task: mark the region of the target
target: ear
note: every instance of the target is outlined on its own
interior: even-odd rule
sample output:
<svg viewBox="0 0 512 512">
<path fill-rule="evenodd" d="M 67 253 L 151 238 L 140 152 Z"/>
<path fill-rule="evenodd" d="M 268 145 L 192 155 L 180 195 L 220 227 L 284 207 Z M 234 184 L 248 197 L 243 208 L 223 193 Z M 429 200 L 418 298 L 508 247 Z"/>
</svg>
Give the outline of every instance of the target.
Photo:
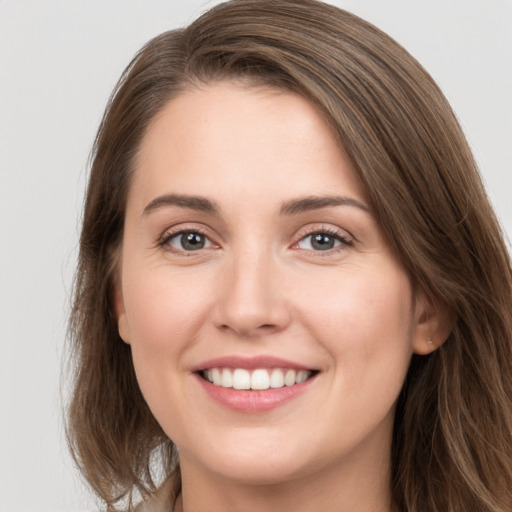
<svg viewBox="0 0 512 512">
<path fill-rule="evenodd" d="M 130 330 L 125 308 L 123 296 L 122 289 L 119 278 L 116 278 L 114 284 L 114 306 L 116 318 L 117 319 L 118 331 L 121 338 L 125 343 L 130 344 Z"/>
<path fill-rule="evenodd" d="M 433 301 L 427 298 L 422 294 L 417 295 L 416 302 L 412 341 L 413 341 L 413 353 L 420 355 L 426 355 L 431 353 L 441 346 L 448 338 L 453 328 L 455 321 L 455 316 L 445 304 Z"/>
</svg>

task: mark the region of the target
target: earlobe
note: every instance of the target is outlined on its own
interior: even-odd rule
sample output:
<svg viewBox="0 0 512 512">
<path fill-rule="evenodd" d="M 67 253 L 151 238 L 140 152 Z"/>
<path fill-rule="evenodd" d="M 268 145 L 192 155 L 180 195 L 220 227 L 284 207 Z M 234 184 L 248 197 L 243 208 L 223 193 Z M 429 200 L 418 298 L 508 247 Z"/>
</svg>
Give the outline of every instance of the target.
<svg viewBox="0 0 512 512">
<path fill-rule="evenodd" d="M 117 319 L 118 331 L 121 338 L 125 343 L 130 344 L 129 326 L 126 313 L 122 291 L 120 284 L 117 281 L 114 285 L 114 306 L 116 318 Z"/>
<path fill-rule="evenodd" d="M 428 300 L 423 295 L 416 301 L 415 322 L 413 333 L 413 353 L 420 355 L 426 355 L 433 352 L 446 342 L 453 328 L 455 322 L 453 313 L 445 305 Z"/>
</svg>

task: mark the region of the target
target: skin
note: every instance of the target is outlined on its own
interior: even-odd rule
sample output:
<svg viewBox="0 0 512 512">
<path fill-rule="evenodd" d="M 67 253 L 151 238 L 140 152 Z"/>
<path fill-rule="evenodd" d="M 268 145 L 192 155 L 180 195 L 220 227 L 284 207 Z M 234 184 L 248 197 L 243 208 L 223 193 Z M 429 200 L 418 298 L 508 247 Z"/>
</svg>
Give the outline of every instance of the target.
<svg viewBox="0 0 512 512">
<path fill-rule="evenodd" d="M 179 448 L 184 489 L 176 508 L 194 512 L 287 510 L 302 511 L 392 511 L 390 488 L 390 448 L 395 406 L 413 352 L 424 353 L 434 350 L 440 338 L 435 317 L 413 291 L 408 277 L 389 247 L 351 167 L 321 115 L 308 101 L 292 93 L 222 82 L 187 91 L 167 104 L 150 126 L 141 146 L 128 198 L 116 306 L 120 336 L 131 345 L 139 385 L 156 419 Z M 265 413 L 236 412 L 213 401 L 203 390 L 191 368 L 208 359 L 228 355 L 249 356 L 270 355 L 294 361 L 320 372 L 300 396 Z M 349 203 L 283 214 L 282 204 L 311 196 L 350 198 Z M 156 199 L 169 194 L 204 197 L 217 206 L 215 213 Z M 179 231 L 198 232 L 205 247 L 195 251 L 183 249 Z M 312 245 L 310 234 L 327 232 L 336 242 L 334 247 L 323 251 Z"/>
</svg>

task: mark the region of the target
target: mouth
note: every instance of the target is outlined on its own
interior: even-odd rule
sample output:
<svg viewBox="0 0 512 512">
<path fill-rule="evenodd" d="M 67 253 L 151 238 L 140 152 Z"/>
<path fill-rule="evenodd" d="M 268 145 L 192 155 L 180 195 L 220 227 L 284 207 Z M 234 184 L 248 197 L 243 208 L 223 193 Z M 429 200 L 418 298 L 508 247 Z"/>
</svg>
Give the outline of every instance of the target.
<svg viewBox="0 0 512 512">
<path fill-rule="evenodd" d="M 290 387 L 301 384 L 310 379 L 319 372 L 315 370 L 296 369 L 281 367 L 248 369 L 244 368 L 216 367 L 212 367 L 197 372 L 200 377 L 217 387 L 230 388 L 237 390 L 260 391 Z"/>
<path fill-rule="evenodd" d="M 289 360 L 267 355 L 248 357 L 229 355 L 205 361 L 191 370 L 204 392 L 217 403 L 238 413 L 263 413 L 277 408 L 305 394 L 315 387 L 314 382 L 320 370 L 307 367 L 299 363 Z"/>
</svg>

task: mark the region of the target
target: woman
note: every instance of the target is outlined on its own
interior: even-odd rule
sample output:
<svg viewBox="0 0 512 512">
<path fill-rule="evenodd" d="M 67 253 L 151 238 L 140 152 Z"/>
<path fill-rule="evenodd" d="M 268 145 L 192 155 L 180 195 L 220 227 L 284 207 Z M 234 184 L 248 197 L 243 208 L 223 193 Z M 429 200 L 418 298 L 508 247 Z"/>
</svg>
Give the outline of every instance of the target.
<svg viewBox="0 0 512 512">
<path fill-rule="evenodd" d="M 146 498 L 140 510 L 207 511 L 313 510 L 404 511 L 507 511 L 512 507 L 512 282 L 510 260 L 467 143 L 445 98 L 426 72 L 405 50 L 376 28 L 346 12 L 312 0 L 236 0 L 213 8 L 185 29 L 165 33 L 146 44 L 126 70 L 108 106 L 97 136 L 85 210 L 71 332 L 77 371 L 67 430 L 73 454 L 86 478 L 110 509 L 125 498 L 130 505 L 137 492 Z"/>
</svg>

